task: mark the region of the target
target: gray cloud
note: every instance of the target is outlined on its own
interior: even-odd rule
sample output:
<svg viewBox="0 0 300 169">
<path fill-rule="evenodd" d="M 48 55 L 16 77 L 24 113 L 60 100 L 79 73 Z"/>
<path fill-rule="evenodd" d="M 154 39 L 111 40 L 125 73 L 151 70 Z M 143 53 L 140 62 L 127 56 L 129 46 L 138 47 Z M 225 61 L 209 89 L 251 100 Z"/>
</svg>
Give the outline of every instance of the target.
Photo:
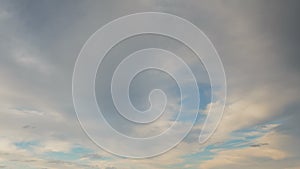
<svg viewBox="0 0 300 169">
<path fill-rule="evenodd" d="M 299 21 L 299 1 L 254 1 L 248 2 L 234 1 L 162 1 L 158 0 L 152 1 L 35 1 L 24 0 L 26 1 L 0 1 L 0 37 L 0 76 L 1 80 L 0 91 L 1 111 L 0 118 L 0 127 L 3 131 L 1 136 L 20 137 L 45 140 L 52 139 L 59 139 L 66 140 L 71 143 L 88 142 L 78 123 L 73 109 L 71 93 L 71 81 L 74 63 L 81 48 L 88 37 L 104 24 L 120 16 L 136 12 L 149 11 L 160 11 L 172 13 L 190 20 L 206 33 L 216 47 L 224 64 L 228 80 L 228 106 L 246 100 L 256 91 L 261 90 L 266 91 L 266 100 L 261 99 L 259 95 L 253 95 L 252 103 L 263 102 L 262 105 L 281 105 L 265 118 L 257 119 L 245 127 L 249 127 L 271 121 L 279 121 L 283 123 L 276 128 L 277 132 L 294 137 L 284 149 L 299 156 L 298 150 L 293 144 L 299 142 L 299 92 L 300 81 L 298 76 L 299 72 Z M 116 117 L 111 117 L 111 122 L 120 130 L 124 132 L 135 132 L 133 127 L 124 127 Z M 200 129 L 196 129 L 185 141 L 189 143 L 195 143 Z M 137 82 L 136 89 L 141 91 L 152 86 Z M 141 107 L 146 106 L 145 99 L 141 96 L 142 100 L 136 99 L 136 104 Z M 149 41 L 134 47 L 142 47 L 151 44 Z M 161 86 L 167 88 L 170 81 L 166 80 Z M 164 46 L 160 43 L 156 44 L 173 49 L 177 46 Z M 284 167 L 284 162 L 275 167 Z M 104 91 L 98 95 L 106 96 Z M 254 148 L 262 144 L 253 144 Z M 108 107 L 113 105 L 103 102 Z M 62 163 L 56 160 L 51 163 Z M 174 96 L 175 91 L 169 95 Z M 201 71 L 197 74 L 203 75 Z M 112 114 L 107 114 L 108 118 Z"/>
</svg>

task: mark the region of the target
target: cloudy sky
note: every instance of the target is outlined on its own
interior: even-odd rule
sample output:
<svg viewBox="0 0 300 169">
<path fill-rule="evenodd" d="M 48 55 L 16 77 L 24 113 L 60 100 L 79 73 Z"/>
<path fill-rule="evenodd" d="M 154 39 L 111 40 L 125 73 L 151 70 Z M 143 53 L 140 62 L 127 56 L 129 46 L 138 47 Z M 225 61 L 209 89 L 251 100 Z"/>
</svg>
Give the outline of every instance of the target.
<svg viewBox="0 0 300 169">
<path fill-rule="evenodd" d="M 292 0 L 216 1 L 145 0 L 95 1 L 47 0 L 33 1 L 27 0 L 17 1 L 0 0 L 0 168 L 26 169 L 45 168 L 94 168 L 109 169 L 170 168 L 180 169 L 184 168 L 195 169 L 272 169 L 300 169 L 300 157 L 300 89 L 300 58 L 300 26 L 298 22 L 300 15 L 300 3 Z M 86 136 L 77 119 L 72 100 L 72 78 L 75 62 L 82 47 L 88 38 L 103 25 L 119 17 L 134 13 L 148 11 L 165 12 L 185 18 L 197 26 L 209 37 L 219 54 L 224 66 L 227 82 L 227 100 L 222 121 L 211 139 L 204 144 L 199 144 L 198 139 L 204 116 L 200 116 L 190 134 L 177 146 L 166 153 L 152 158 L 142 159 L 121 158 L 99 148 Z M 165 114 L 156 121 L 147 126 L 129 123 L 118 114 L 111 100 L 109 84 L 113 70 L 123 58 L 137 50 L 150 47 L 157 47 L 171 51 L 181 56 L 192 69 L 197 79 L 201 101 L 199 109 L 184 113 L 198 112 L 204 115 L 210 105 L 218 104 L 210 102 L 209 80 L 205 69 L 190 51 L 180 43 L 168 38 L 154 35 L 145 35 L 130 38 L 114 47 L 107 55 L 103 65 L 98 71 L 95 88 L 98 105 L 102 107 L 104 116 L 115 130 L 132 137 L 141 137 L 157 135 L 169 127 L 178 111 L 178 87 L 172 78 L 163 73 L 152 70 L 138 75 L 132 83 L 130 93 L 133 105 L 137 108 L 143 110 L 149 107 L 148 94 L 153 88 L 159 88 L 167 92 L 168 102 Z M 122 142 L 109 140 L 109 131 L 104 135 L 98 135 L 102 139 L 108 141 L 115 147 Z M 170 68 L 179 69 L 171 61 L 160 58 L 156 63 L 166 63 Z M 192 122 L 187 118 L 179 123 L 185 125 Z M 135 151 L 149 151 L 149 147 L 146 146 Z M 101 129 L 101 124 L 94 124 L 91 119 L 91 125 Z M 86 116 L 87 120 L 94 118 Z"/>
</svg>

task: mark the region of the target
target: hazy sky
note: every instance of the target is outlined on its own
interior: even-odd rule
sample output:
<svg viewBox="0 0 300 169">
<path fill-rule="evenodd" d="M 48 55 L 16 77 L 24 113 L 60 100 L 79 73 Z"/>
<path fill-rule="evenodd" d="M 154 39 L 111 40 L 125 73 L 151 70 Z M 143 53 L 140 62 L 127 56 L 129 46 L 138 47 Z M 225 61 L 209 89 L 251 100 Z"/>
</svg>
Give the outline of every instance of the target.
<svg viewBox="0 0 300 169">
<path fill-rule="evenodd" d="M 26 0 L 0 0 L 0 164 L 0 168 L 32 169 L 39 168 L 73 168 L 134 169 L 172 168 L 209 169 L 300 169 L 300 163 L 300 111 L 300 65 L 300 22 L 300 3 L 296 0 L 286 0 L 220 1 L 138 0 L 134 1 L 124 0 L 116 1 L 110 0 L 104 1 L 38 0 L 34 1 Z M 165 12 L 185 18 L 200 28 L 210 39 L 215 46 L 223 63 L 227 80 L 228 94 L 223 118 L 215 134 L 205 145 L 199 145 L 198 140 L 202 122 L 200 118 L 191 133 L 176 147 L 167 153 L 153 158 L 138 160 L 120 158 L 104 151 L 91 142 L 81 128 L 77 120 L 72 101 L 72 75 L 76 59 L 86 40 L 103 25 L 119 17 L 129 14 L 148 11 Z M 177 109 L 178 88 L 172 79 L 164 74 L 148 71 L 142 76 L 137 76 L 131 87 L 132 102 L 137 108 L 144 109 L 149 106 L 147 102 L 148 92 L 157 87 L 165 90 L 168 95 L 169 104 L 166 115 L 149 126 L 138 126 L 134 124 L 127 124 L 116 112 L 109 94 L 109 82 L 114 66 L 127 55 L 138 49 L 149 47 L 158 47 L 173 51 L 183 58 L 191 67 L 199 81 L 200 93 L 204 98 L 199 109 L 200 114 L 206 111 L 206 106 L 210 104 L 207 92 L 209 88 L 207 73 L 197 62 L 192 54 L 179 43 L 170 39 L 152 35 L 131 38 L 117 46 L 108 54 L 103 67 L 99 68 L 96 83 L 96 92 L 98 103 L 105 111 L 104 115 L 116 130 L 131 136 L 147 136 L 159 133 L 167 128 L 173 120 Z M 170 62 L 162 59 L 156 62 L 168 62 L 173 69 L 178 68 Z M 146 146 L 141 151 L 148 151 Z"/>
</svg>

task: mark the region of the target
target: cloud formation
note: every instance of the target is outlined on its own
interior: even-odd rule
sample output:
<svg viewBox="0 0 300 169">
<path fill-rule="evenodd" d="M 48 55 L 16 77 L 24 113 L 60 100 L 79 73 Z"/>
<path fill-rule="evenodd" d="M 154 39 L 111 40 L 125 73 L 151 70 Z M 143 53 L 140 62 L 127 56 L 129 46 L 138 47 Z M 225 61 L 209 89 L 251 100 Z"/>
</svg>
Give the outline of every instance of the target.
<svg viewBox="0 0 300 169">
<path fill-rule="evenodd" d="M 300 167 L 299 158 L 299 109 L 299 41 L 299 3 L 295 1 L 256 1 L 242 2 L 233 0 L 229 1 L 162 1 L 158 0 L 128 1 L 34 1 L 0 1 L 0 79 L 0 168 L 104 168 L 108 169 L 121 168 L 197 168 L 205 169 L 225 168 L 266 168 L 291 169 Z M 71 83 L 74 63 L 81 48 L 90 35 L 106 23 L 123 15 L 145 11 L 157 11 L 171 13 L 190 20 L 207 34 L 219 52 L 226 71 L 228 86 L 228 100 L 222 122 L 213 137 L 204 145 L 198 145 L 198 137 L 202 124 L 200 119 L 190 134 L 178 146 L 167 153 L 150 159 L 137 160 L 125 159 L 114 156 L 98 148 L 85 135 L 77 121 L 72 102 Z M 107 110 L 106 119 L 119 131 L 135 136 L 154 135 L 168 127 L 176 115 L 178 90 L 170 78 L 162 74 L 158 74 L 153 78 L 153 71 L 141 77 L 137 77 L 132 90 L 132 99 L 137 108 L 143 109 L 147 107 L 147 91 L 157 86 L 167 91 L 170 103 L 167 114 L 149 126 L 138 126 L 125 123 L 124 119 L 117 116 L 110 100 L 106 97 L 109 92 L 106 88 L 96 88 L 98 101 Z M 197 66 L 195 58 L 179 43 L 159 37 L 136 37 L 119 46 L 109 54 L 109 59 L 103 68 L 104 75 L 95 82 L 101 86 L 106 84 L 113 65 L 128 54 L 137 49 L 151 46 L 155 46 L 175 51 L 190 65 L 195 72 L 203 90 L 201 94 L 207 96 L 208 78 L 204 69 Z M 198 111 L 205 113 L 207 104 L 217 105 L 206 101 Z M 169 62 L 162 59 L 157 62 Z M 175 69 L 177 65 L 169 64 Z M 142 151 L 148 151 L 146 146 Z"/>
</svg>

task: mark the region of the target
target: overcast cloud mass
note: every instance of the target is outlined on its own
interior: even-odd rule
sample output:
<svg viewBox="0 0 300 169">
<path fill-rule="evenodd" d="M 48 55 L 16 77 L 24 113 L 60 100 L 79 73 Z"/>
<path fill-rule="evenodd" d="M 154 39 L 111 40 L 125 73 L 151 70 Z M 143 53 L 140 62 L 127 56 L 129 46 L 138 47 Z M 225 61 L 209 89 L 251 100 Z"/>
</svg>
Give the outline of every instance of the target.
<svg viewBox="0 0 300 169">
<path fill-rule="evenodd" d="M 264 0 L 242 1 L 230 0 L 226 1 L 216 0 L 199 1 L 161 0 L 78 1 L 64 0 L 0 0 L 0 168 L 26 169 L 45 168 L 55 168 L 147 169 L 159 168 L 192 169 L 300 169 L 300 77 L 300 61 L 299 57 L 300 51 L 300 3 L 296 0 Z M 210 140 L 203 145 L 198 144 L 198 138 L 203 122 L 203 115 L 199 118 L 190 134 L 176 147 L 168 152 L 157 157 L 137 160 L 117 157 L 101 149 L 91 142 L 81 128 L 76 116 L 72 101 L 72 75 L 76 59 L 86 40 L 102 26 L 116 18 L 133 13 L 149 11 L 164 12 L 185 18 L 200 28 L 211 40 L 218 52 L 223 63 L 227 80 L 227 102 L 222 120 L 216 132 Z M 119 132 L 136 137 L 152 136 L 160 133 L 171 125 L 178 110 L 178 100 L 179 90 L 171 76 L 155 71 L 149 71 L 137 76 L 132 83 L 130 94 L 133 105 L 142 110 L 149 107 L 148 94 L 153 88 L 162 88 L 168 95 L 168 105 L 164 115 L 155 122 L 147 126 L 128 123 L 116 111 L 109 93 L 110 78 L 117 64 L 128 55 L 137 50 L 150 47 L 157 47 L 171 51 L 182 57 L 195 73 L 200 89 L 199 93 L 204 98 L 201 102 L 199 110 L 190 110 L 205 114 L 209 105 L 218 106 L 218 103 L 210 103 L 209 80 L 205 69 L 192 53 L 180 43 L 168 38 L 154 35 L 144 35 L 130 38 L 114 47 L 108 54 L 103 67 L 99 68 L 96 80 L 96 94 L 99 106 L 103 107 L 105 119 Z M 156 62 L 166 62 L 171 69 L 181 69 L 162 57 Z M 114 140 L 110 140 L 115 147 L 122 143 Z M 100 138 L 109 140 L 109 133 L 105 136 L 99 134 Z M 101 129 L 101 124 L 90 124 Z M 191 123 L 188 119 L 180 125 Z M 147 151 L 148 147 L 144 147 L 139 151 Z"/>
</svg>

